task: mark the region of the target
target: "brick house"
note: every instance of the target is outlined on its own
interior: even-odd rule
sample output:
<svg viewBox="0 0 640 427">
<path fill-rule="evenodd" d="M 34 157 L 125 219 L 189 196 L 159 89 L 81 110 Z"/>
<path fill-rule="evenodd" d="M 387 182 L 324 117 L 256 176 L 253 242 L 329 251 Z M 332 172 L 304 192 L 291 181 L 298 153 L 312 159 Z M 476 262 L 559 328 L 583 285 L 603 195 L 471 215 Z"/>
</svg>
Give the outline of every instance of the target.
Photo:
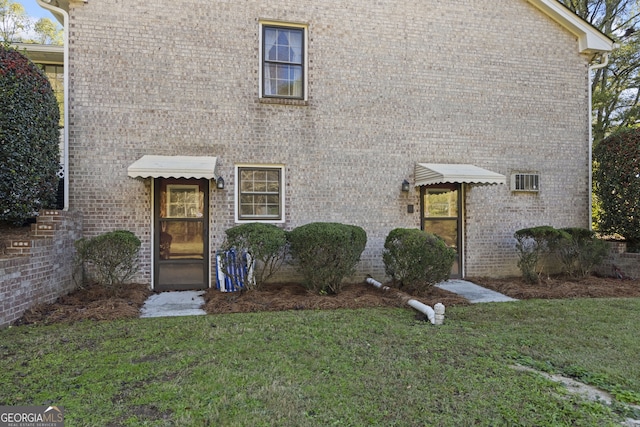
<svg viewBox="0 0 640 427">
<path fill-rule="evenodd" d="M 38 1 L 65 22 L 68 35 L 68 209 L 82 212 L 87 237 L 115 229 L 132 230 L 142 241 L 140 278 L 156 289 L 206 288 L 212 284 L 210 270 L 227 228 L 249 221 L 266 221 L 288 229 L 319 220 L 361 225 L 368 233 L 368 241 L 358 272 L 383 277 L 382 250 L 386 234 L 395 227 L 423 228 L 441 235 L 459 254 L 451 276 L 503 276 L 517 273 L 513 232 L 524 227 L 541 225 L 589 227 L 590 215 L 590 66 L 602 62 L 614 43 L 554 0 L 399 1 L 198 1 L 51 0 L 50 6 Z"/>
</svg>

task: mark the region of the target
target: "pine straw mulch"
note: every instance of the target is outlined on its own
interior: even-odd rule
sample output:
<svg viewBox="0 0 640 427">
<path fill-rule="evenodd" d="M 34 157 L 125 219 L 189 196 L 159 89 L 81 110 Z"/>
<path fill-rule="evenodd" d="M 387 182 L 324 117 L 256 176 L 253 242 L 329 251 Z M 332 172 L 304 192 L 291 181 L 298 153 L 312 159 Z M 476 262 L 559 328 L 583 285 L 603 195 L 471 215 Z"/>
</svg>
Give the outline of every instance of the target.
<svg viewBox="0 0 640 427">
<path fill-rule="evenodd" d="M 113 320 L 139 317 L 140 309 L 149 296 L 153 293 L 146 284 L 130 284 L 110 289 L 97 284 L 93 284 L 75 290 L 67 295 L 59 297 L 54 303 L 46 304 L 37 304 L 26 311 L 21 318 L 16 321 L 13 325 L 38 324 L 48 324 L 62 322 L 72 322 L 84 320 Z"/>
<path fill-rule="evenodd" d="M 306 290 L 301 284 L 288 284 L 269 284 L 259 291 L 248 291 L 233 293 L 224 293 L 210 288 L 205 294 L 205 310 L 209 313 L 235 313 L 265 311 L 350 309 L 372 307 L 408 307 L 405 302 L 411 297 L 394 289 L 383 291 L 365 283 L 346 284 L 339 295 L 317 295 Z M 40 304 L 29 309 L 15 324 L 45 324 L 86 320 L 113 320 L 138 317 L 143 304 L 152 293 L 146 284 L 124 285 L 111 291 L 99 285 L 88 286 L 61 297 L 51 304 Z M 607 297 L 640 297 L 640 280 L 624 280 L 592 276 L 578 280 L 562 277 L 545 278 L 537 285 L 526 284 L 520 277 L 499 279 L 487 278 L 468 278 L 467 280 L 518 299 L 602 298 Z M 428 291 L 412 297 L 425 304 L 432 306 L 439 302 L 447 307 L 470 304 L 464 298 L 444 290 L 434 287 Z"/>
<path fill-rule="evenodd" d="M 308 290 L 298 283 L 284 284 L 280 283 L 265 285 L 259 290 L 228 293 L 220 292 L 214 289 L 209 289 L 205 294 L 205 304 L 204 308 L 207 313 L 232 313 L 266 311 L 303 310 L 326 310 L 343 308 L 350 309 L 373 307 L 402 307 L 411 296 L 393 289 L 384 291 L 365 283 L 344 284 L 342 290 L 338 295 L 319 295 Z M 447 306 L 469 304 L 466 299 L 450 292 L 434 287 L 424 293 L 413 296 L 422 303 L 432 306 L 439 302 Z"/>
<path fill-rule="evenodd" d="M 491 289 L 517 299 L 555 299 L 578 298 L 611 298 L 640 297 L 640 280 L 625 279 L 591 276 L 579 279 L 569 278 L 562 276 L 542 278 L 539 284 L 526 284 L 521 277 L 515 277 L 498 279 L 488 278 L 470 278 L 466 279 L 481 286 Z"/>
</svg>

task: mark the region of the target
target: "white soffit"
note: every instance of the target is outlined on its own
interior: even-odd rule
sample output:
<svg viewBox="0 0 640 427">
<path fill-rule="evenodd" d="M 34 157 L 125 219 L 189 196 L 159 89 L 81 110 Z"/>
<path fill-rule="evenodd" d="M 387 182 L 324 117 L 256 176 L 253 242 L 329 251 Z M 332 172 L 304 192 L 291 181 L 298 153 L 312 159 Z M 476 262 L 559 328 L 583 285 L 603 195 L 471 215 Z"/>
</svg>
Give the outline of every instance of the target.
<svg viewBox="0 0 640 427">
<path fill-rule="evenodd" d="M 415 185 L 418 186 L 447 183 L 463 183 L 484 185 L 501 184 L 506 184 L 507 181 L 504 175 L 469 164 L 447 164 L 417 163 L 415 167 Z"/>
<path fill-rule="evenodd" d="M 579 41 L 579 49 L 580 53 L 586 53 L 609 52 L 613 50 L 614 46 L 614 41 L 587 22 L 556 0 L 526 0 L 577 37 Z"/>
<path fill-rule="evenodd" d="M 179 178 L 216 179 L 216 157 L 196 156 L 173 156 L 145 155 L 128 167 L 128 176 L 134 178 Z"/>
</svg>

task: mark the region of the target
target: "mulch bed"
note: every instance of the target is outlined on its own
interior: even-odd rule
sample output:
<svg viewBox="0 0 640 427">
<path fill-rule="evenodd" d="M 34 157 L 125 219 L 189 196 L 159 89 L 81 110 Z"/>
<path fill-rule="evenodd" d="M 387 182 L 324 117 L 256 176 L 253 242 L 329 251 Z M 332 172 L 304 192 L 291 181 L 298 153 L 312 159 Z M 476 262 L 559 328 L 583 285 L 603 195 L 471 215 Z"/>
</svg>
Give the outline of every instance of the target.
<svg viewBox="0 0 640 427">
<path fill-rule="evenodd" d="M 26 311 L 21 318 L 14 322 L 15 325 L 36 324 L 47 324 L 61 322 L 72 322 L 84 320 L 111 320 L 140 317 L 140 309 L 149 296 L 153 293 L 146 284 L 131 284 L 111 289 L 95 284 L 74 291 L 67 295 L 59 297 L 53 304 L 39 304 Z"/>
<path fill-rule="evenodd" d="M 592 276 L 580 279 L 573 279 L 560 276 L 556 277 L 542 278 L 539 284 L 526 284 L 521 277 L 515 277 L 498 279 L 488 278 L 468 278 L 468 280 L 479 285 L 499 292 L 516 299 L 555 299 L 578 298 L 593 298 L 640 297 L 640 280 L 621 279 Z"/>
<path fill-rule="evenodd" d="M 309 292 L 300 284 L 278 284 L 264 285 L 265 289 L 232 293 L 224 293 L 210 288 L 205 294 L 205 310 L 209 313 L 236 313 L 265 311 L 351 309 L 371 307 L 407 307 L 405 303 L 409 296 L 396 290 L 383 291 L 365 283 L 346 284 L 339 295 L 319 295 Z M 99 285 L 88 286 L 61 297 L 53 304 L 42 304 L 32 307 L 15 324 L 45 324 L 86 320 L 112 320 L 138 317 L 142 305 L 152 293 L 145 284 L 132 284 L 109 290 Z M 590 277 L 579 280 L 560 277 L 546 278 L 536 285 L 526 284 L 518 277 L 500 279 L 486 278 L 469 278 L 468 280 L 518 299 L 602 298 L 607 297 L 640 297 L 640 280 L 623 280 L 610 278 Z M 423 303 L 432 306 L 439 302 L 446 307 L 469 304 L 467 300 L 455 294 L 434 287 L 428 291 L 412 297 Z"/>
<path fill-rule="evenodd" d="M 364 283 L 356 283 L 344 285 L 342 291 L 337 295 L 319 295 L 307 290 L 301 284 L 268 284 L 258 291 L 254 290 L 242 292 L 226 293 L 220 292 L 215 289 L 209 289 L 205 295 L 205 310 L 209 313 L 231 313 L 265 311 L 304 310 L 323 310 L 343 308 L 352 309 L 371 307 L 399 307 L 404 306 L 407 295 L 400 294 L 395 290 L 384 291 Z M 425 293 L 415 296 L 419 301 L 432 306 L 440 301 L 444 306 L 469 304 L 467 300 L 455 294 L 434 287 Z"/>
</svg>

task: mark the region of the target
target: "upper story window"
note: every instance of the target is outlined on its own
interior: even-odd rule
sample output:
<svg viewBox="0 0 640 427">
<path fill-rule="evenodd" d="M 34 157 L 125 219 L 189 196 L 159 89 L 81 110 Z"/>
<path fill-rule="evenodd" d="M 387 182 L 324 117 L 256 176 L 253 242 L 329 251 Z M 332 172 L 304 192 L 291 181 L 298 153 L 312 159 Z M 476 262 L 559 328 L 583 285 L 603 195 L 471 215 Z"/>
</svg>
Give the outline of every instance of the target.
<svg viewBox="0 0 640 427">
<path fill-rule="evenodd" d="M 261 23 L 261 97 L 268 98 L 281 98 L 302 100 L 306 99 L 306 54 L 305 50 L 306 38 L 306 27 L 298 25 L 286 25 Z"/>
</svg>

